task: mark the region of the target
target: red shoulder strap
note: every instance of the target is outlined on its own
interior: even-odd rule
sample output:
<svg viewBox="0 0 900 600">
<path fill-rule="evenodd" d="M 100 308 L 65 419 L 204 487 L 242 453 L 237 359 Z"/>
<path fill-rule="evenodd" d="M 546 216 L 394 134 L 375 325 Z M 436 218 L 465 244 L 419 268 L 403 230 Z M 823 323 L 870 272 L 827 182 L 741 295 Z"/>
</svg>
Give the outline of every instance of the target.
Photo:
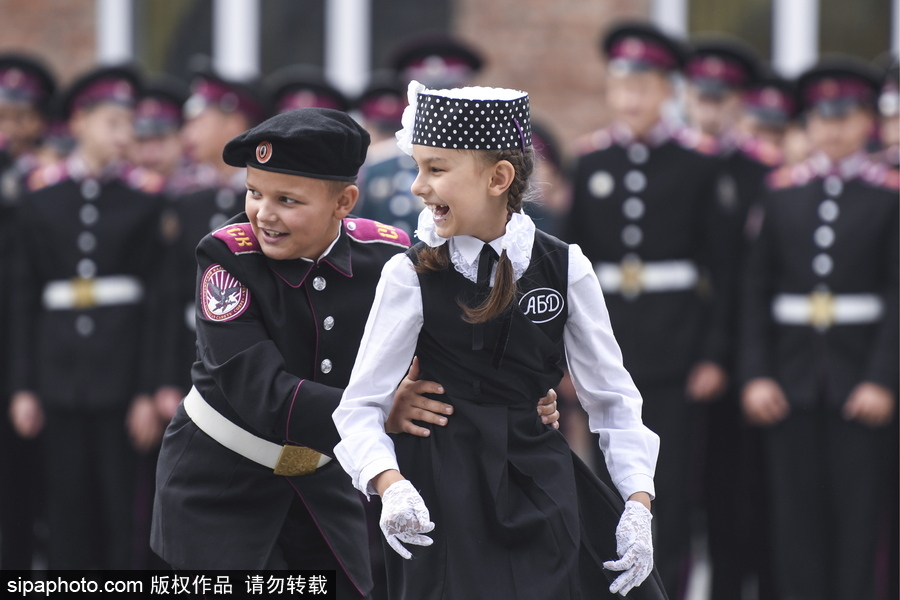
<svg viewBox="0 0 900 600">
<path fill-rule="evenodd" d="M 258 253 L 261 252 L 259 243 L 249 223 L 235 223 L 224 226 L 212 233 L 214 237 L 224 242 L 234 254 Z"/>
</svg>

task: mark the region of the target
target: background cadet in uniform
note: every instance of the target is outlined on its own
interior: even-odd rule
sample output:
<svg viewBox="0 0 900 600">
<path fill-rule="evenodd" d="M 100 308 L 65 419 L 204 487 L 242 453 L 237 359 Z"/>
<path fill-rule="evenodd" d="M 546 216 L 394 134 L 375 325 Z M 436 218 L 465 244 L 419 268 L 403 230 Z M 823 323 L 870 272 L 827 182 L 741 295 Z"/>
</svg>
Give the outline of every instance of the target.
<svg viewBox="0 0 900 600">
<path fill-rule="evenodd" d="M 0 55 L 0 139 L 0 223 L 0 281 L 5 282 L 0 293 L 0 329 L 3 341 L 0 345 L 0 392 L 2 396 L 0 418 L 0 567 L 7 569 L 31 569 L 35 543 L 34 536 L 35 519 L 42 504 L 39 445 L 37 441 L 24 439 L 16 434 L 7 415 L 8 382 L 10 358 L 17 350 L 11 343 L 9 333 L 13 318 L 11 303 L 14 288 L 9 283 L 12 277 L 12 254 L 14 247 L 16 209 L 25 190 L 25 179 L 39 164 L 36 149 L 42 140 L 55 87 L 54 77 L 43 63 L 34 57 L 15 54 Z"/>
<path fill-rule="evenodd" d="M 879 121 L 878 126 L 878 136 L 882 148 L 877 157 L 894 169 L 900 168 L 900 61 L 894 56 L 889 56 L 889 64 L 885 70 L 878 100 Z"/>
<path fill-rule="evenodd" d="M 536 227 L 547 233 L 558 237 L 562 235 L 571 205 L 571 186 L 566 176 L 568 171 L 560 144 L 547 125 L 537 121 L 532 121 L 533 150 L 535 154 L 535 171 L 532 184 L 536 194 L 524 204 L 524 211 L 534 220 Z"/>
<path fill-rule="evenodd" d="M 878 101 L 879 122 L 878 129 L 882 150 L 876 154 L 876 158 L 882 161 L 895 171 L 900 170 L 900 61 L 895 54 L 889 54 L 887 59 L 888 65 L 885 70 Z M 888 500 L 890 509 L 888 525 L 889 538 L 887 562 L 889 566 L 887 574 L 889 583 L 888 598 L 900 597 L 900 486 L 894 485 Z M 893 472 L 898 473 L 898 465 L 896 461 L 900 459 L 900 428 L 895 414 L 895 420 L 892 428 L 894 432 L 894 443 L 891 454 L 895 457 Z"/>
<path fill-rule="evenodd" d="M 188 97 L 188 87 L 180 80 L 170 76 L 161 75 L 146 81 L 135 110 L 134 126 L 135 130 L 135 141 L 130 158 L 135 165 L 156 173 L 166 180 L 166 193 L 171 195 L 179 191 L 189 173 L 182 142 L 183 106 Z"/>
<path fill-rule="evenodd" d="M 374 154 L 361 173 L 360 207 L 357 211 L 361 216 L 398 227 L 410 235 L 415 231 L 419 214 L 424 206 L 421 200 L 411 193 L 410 188 L 416 176 L 415 164 L 410 157 L 398 151 L 396 144 L 387 143 Z M 392 53 L 391 68 L 396 74 L 403 90 L 413 78 L 432 89 L 442 89 L 463 86 L 482 69 L 483 60 L 478 51 L 462 41 L 444 33 L 433 32 L 413 36 L 400 42 Z"/>
<path fill-rule="evenodd" d="M 863 150 L 872 131 L 878 75 L 867 62 L 844 57 L 824 61 L 801 76 L 798 85 L 814 154 L 802 164 L 777 170 L 770 177 L 762 229 L 751 250 L 746 275 L 742 328 L 743 409 L 751 421 L 765 427 L 764 440 L 770 484 L 774 542 L 773 553 L 779 590 L 787 599 L 875 599 L 875 552 L 887 480 L 897 481 L 889 472 L 891 431 L 887 426 L 895 414 L 900 352 L 898 337 L 898 226 L 897 175 L 881 164 L 871 162 Z"/>
<path fill-rule="evenodd" d="M 685 67 L 686 86 L 685 105 L 686 119 L 689 125 L 716 140 L 721 145 L 731 146 L 737 141 L 732 139 L 735 127 L 741 116 L 741 102 L 743 90 L 759 78 L 762 65 L 755 51 L 739 39 L 721 34 L 708 34 L 695 37 L 692 41 Z"/>
<path fill-rule="evenodd" d="M 643 422 L 663 439 L 656 479 L 660 500 L 656 503 L 657 565 L 669 596 L 678 598 L 690 545 L 689 501 L 692 419 L 689 397 L 696 396 L 698 380 L 708 389 L 718 389 L 724 381 L 722 340 L 711 336 L 709 302 L 698 295 L 701 269 L 715 266 L 712 230 L 719 226 L 715 195 L 720 162 L 712 153 L 714 145 L 662 118 L 665 105 L 672 98 L 669 76 L 683 66 L 684 47 L 649 24 L 625 23 L 614 26 L 601 39 L 607 62 L 607 98 L 614 124 L 587 137 L 575 169 L 573 206 L 570 215 L 567 241 L 579 244 L 594 265 L 609 308 L 612 324 L 623 353 L 624 361 L 644 399 Z"/>
<path fill-rule="evenodd" d="M 159 357 L 161 362 L 156 400 L 162 414 L 169 420 L 190 386 L 190 369 L 196 357 L 194 314 L 196 271 L 195 249 L 198 242 L 209 232 L 218 228 L 242 209 L 242 197 L 244 193 L 244 170 L 224 163 L 221 156 L 222 149 L 229 140 L 258 123 L 264 118 L 267 104 L 258 82 L 242 83 L 223 78 L 209 68 L 201 67 L 194 74 L 190 96 L 184 105 L 185 123 L 183 134 L 186 153 L 194 163 L 187 178 L 177 183 L 166 216 L 167 253 L 166 262 L 167 277 L 163 289 L 165 310 L 162 314 L 163 346 L 168 350 Z"/>
<path fill-rule="evenodd" d="M 44 430 L 50 535 L 49 567 L 54 569 L 131 568 L 135 449 L 144 452 L 158 442 L 162 429 L 150 396 L 150 375 L 146 371 L 155 323 L 150 306 L 157 284 L 155 275 L 162 256 L 160 233 L 160 198 L 146 193 L 161 191 L 160 177 L 121 163 L 132 140 L 133 107 L 138 93 L 137 76 L 129 69 L 108 67 L 88 72 L 69 88 L 64 105 L 78 146 L 65 163 L 43 167 L 28 178 L 32 191 L 23 201 L 17 225 L 14 342 L 12 417 L 17 431 L 26 438 Z"/>
<path fill-rule="evenodd" d="M 765 532 L 767 524 L 758 509 L 764 497 L 759 495 L 760 471 L 756 441 L 742 419 L 737 388 L 733 383 L 736 352 L 738 287 L 742 263 L 743 235 L 750 207 L 761 192 L 766 174 L 781 163 L 781 151 L 751 134 L 744 114 L 758 97 L 782 99 L 775 91 L 759 92 L 751 96 L 747 92 L 759 84 L 764 65 L 753 49 L 737 39 L 720 35 L 706 35 L 694 40 L 686 65 L 686 114 L 689 125 L 716 140 L 718 153 L 725 164 L 716 185 L 716 209 L 723 227 L 714 232 L 724 267 L 714 289 L 715 302 L 723 309 L 724 363 L 728 376 L 727 385 L 698 394 L 698 451 L 696 457 L 700 469 L 701 499 L 705 509 L 708 549 L 711 565 L 711 597 L 715 599 L 737 599 L 741 598 L 745 578 L 755 578 L 760 598 L 770 598 L 774 593 L 768 567 Z M 753 124 L 761 124 L 758 115 Z"/>
</svg>

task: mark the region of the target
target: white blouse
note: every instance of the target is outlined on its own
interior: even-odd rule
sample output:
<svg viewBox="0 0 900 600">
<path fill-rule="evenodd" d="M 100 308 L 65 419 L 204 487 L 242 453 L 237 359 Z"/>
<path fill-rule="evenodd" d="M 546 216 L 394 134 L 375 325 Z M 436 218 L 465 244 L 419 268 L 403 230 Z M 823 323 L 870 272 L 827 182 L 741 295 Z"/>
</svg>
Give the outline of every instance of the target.
<svg viewBox="0 0 900 600">
<path fill-rule="evenodd" d="M 577 245 L 569 245 L 568 316 L 564 331 L 567 363 L 580 402 L 589 416 L 589 429 L 598 434 L 600 447 L 613 482 L 624 500 L 639 490 L 655 496 L 653 480 L 659 446 L 659 437 L 643 425 L 641 418 L 642 399 L 623 363 L 621 353 L 613 333 L 603 295 L 591 264 Z M 392 441 L 384 430 L 398 382 L 403 379 L 414 356 L 418 336 L 423 324 L 423 304 L 417 275 L 409 258 L 404 254 L 397 254 L 385 264 L 348 386 L 333 417 L 342 440 L 335 448 L 336 457 L 352 479 L 354 486 L 367 495 L 375 493 L 370 480 L 384 470 L 399 469 Z M 534 224 L 523 215 L 508 226 L 506 235 L 489 243 L 499 253 L 506 246 L 518 280 L 530 261 L 530 251 L 534 236 Z M 467 235 L 450 238 L 450 256 L 455 268 L 473 282 L 483 242 Z M 428 231 L 418 236 L 428 242 Z M 510 251 L 516 245 L 524 252 Z"/>
</svg>

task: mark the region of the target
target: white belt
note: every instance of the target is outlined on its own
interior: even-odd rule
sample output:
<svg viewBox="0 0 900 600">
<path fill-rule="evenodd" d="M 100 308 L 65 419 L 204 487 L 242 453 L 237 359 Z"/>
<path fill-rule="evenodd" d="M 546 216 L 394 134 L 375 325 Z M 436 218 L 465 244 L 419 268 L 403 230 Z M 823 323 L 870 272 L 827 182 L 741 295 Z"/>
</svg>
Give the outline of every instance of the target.
<svg viewBox="0 0 900 600">
<path fill-rule="evenodd" d="M 208 404 L 196 388 L 192 388 L 184 400 L 184 407 L 188 415 L 201 430 L 223 446 L 244 457 L 266 467 L 273 469 L 274 474 L 288 476 L 307 475 L 331 461 L 330 457 L 304 446 L 280 445 L 261 438 L 249 432 L 230 421 Z"/>
<path fill-rule="evenodd" d="M 835 295 L 828 292 L 814 292 L 808 295 L 798 294 L 779 294 L 772 300 L 772 316 L 777 323 L 789 325 L 810 325 L 823 330 L 835 324 L 866 324 L 876 322 L 881 318 L 884 308 L 881 298 L 873 294 L 841 294 Z"/>
<path fill-rule="evenodd" d="M 136 304 L 143 299 L 144 289 L 140 280 L 135 277 L 127 275 L 114 275 L 95 278 L 76 278 L 69 280 L 58 280 L 49 282 L 45 285 L 42 298 L 44 307 L 48 310 L 60 310 L 83 309 L 101 306 Z"/>
<path fill-rule="evenodd" d="M 690 260 L 677 260 L 646 262 L 626 258 L 620 263 L 597 263 L 595 270 L 603 293 L 620 293 L 625 296 L 635 296 L 645 292 L 661 292 L 691 290 L 697 286 L 699 275 L 697 266 Z"/>
</svg>

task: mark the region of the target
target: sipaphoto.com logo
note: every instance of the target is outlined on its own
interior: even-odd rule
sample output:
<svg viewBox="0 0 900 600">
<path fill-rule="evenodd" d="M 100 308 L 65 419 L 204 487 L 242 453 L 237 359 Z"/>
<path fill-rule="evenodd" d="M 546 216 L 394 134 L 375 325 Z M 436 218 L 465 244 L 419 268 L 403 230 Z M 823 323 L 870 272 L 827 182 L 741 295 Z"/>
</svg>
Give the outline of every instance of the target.
<svg viewBox="0 0 900 600">
<path fill-rule="evenodd" d="M 525 293 L 519 302 L 519 305 L 525 315 L 534 323 L 539 324 L 549 322 L 561 314 L 565 305 L 564 297 L 558 291 L 551 288 L 538 288 Z"/>
</svg>

